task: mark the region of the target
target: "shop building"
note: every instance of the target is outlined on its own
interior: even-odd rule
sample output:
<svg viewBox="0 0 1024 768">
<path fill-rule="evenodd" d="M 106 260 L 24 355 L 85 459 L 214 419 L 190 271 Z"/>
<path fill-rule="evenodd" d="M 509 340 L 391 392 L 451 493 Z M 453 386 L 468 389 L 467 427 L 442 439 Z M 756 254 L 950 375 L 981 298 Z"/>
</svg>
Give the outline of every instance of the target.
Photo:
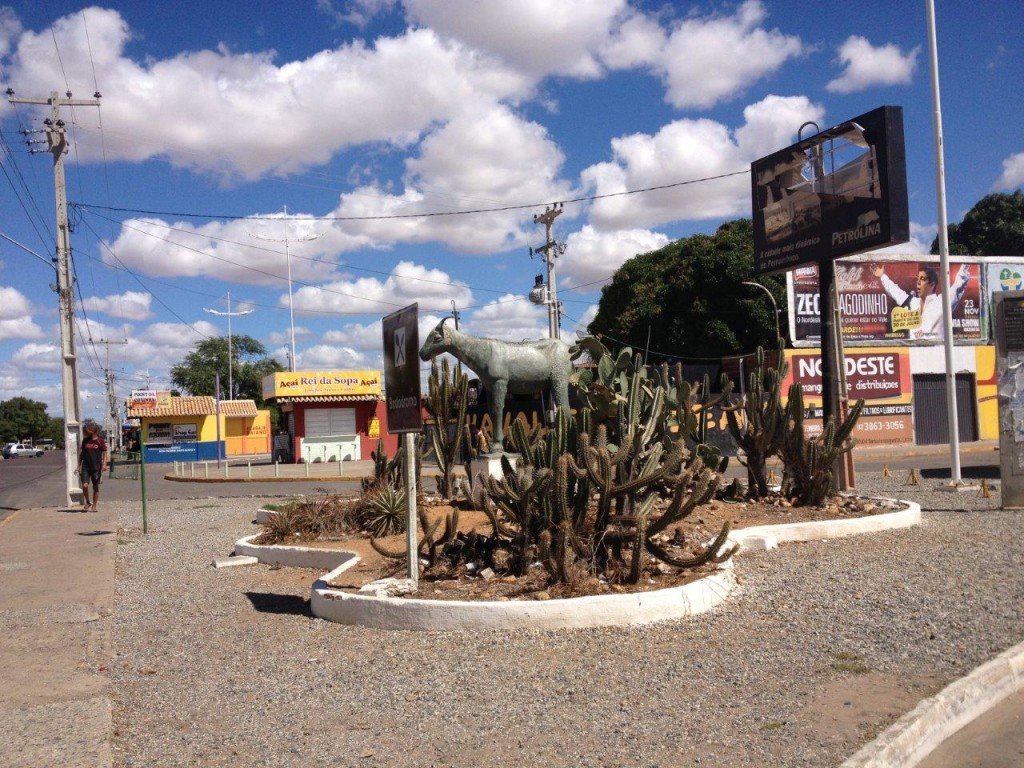
<svg viewBox="0 0 1024 768">
<path fill-rule="evenodd" d="M 369 459 L 379 440 L 383 440 L 386 455 L 393 456 L 398 448 L 398 437 L 387 432 L 386 411 L 379 371 L 353 370 L 283 372 L 271 374 L 263 378 L 263 396 L 265 400 L 275 402 L 281 409 L 284 428 L 287 432 L 287 459 L 296 463 L 309 463 Z"/>
<path fill-rule="evenodd" d="M 258 410 L 254 400 L 216 401 L 214 397 L 206 396 L 175 397 L 166 392 L 135 392 L 127 405 L 127 417 L 139 420 L 142 449 L 147 463 L 166 463 L 174 461 L 196 461 L 243 456 L 261 456 L 270 454 L 270 413 L 266 410 Z"/>
</svg>

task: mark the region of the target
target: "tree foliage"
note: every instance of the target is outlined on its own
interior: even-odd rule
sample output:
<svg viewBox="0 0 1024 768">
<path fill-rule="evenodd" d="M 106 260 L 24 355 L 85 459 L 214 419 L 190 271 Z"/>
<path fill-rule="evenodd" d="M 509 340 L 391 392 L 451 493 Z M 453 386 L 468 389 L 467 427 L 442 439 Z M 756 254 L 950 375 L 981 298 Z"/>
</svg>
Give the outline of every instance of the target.
<svg viewBox="0 0 1024 768">
<path fill-rule="evenodd" d="M 222 397 L 228 398 L 228 342 L 226 336 L 201 340 L 182 361 L 171 369 L 171 378 L 174 386 L 191 395 L 215 395 L 215 375 L 220 374 Z M 232 373 L 237 399 L 253 399 L 259 407 L 263 404 L 262 391 L 262 379 L 265 375 L 284 370 L 276 360 L 268 357 L 265 347 L 257 340 L 247 335 L 233 335 L 231 345 Z"/>
<path fill-rule="evenodd" d="M 49 416 L 46 411 L 47 405 L 42 402 L 19 396 L 0 402 L 0 439 L 4 442 L 15 442 L 24 438 L 34 440 L 51 439 L 58 443 L 63 443 L 64 437 L 63 418 Z"/>
<path fill-rule="evenodd" d="M 775 348 L 775 321 L 771 304 L 764 292 L 741 283 L 754 280 L 768 287 L 780 308 L 786 307 L 785 283 L 772 277 L 757 278 L 754 273 L 752 223 L 745 219 L 725 223 L 712 235 L 699 234 L 676 241 L 656 251 L 635 256 L 622 266 L 603 290 L 596 317 L 589 326 L 590 333 L 605 335 L 615 344 L 643 350 L 650 332 L 650 349 L 682 357 L 714 357 L 750 351 L 759 346 Z M 780 319 L 781 332 L 785 335 L 786 320 L 784 312 Z"/>
<path fill-rule="evenodd" d="M 1013 193 L 996 193 L 985 196 L 974 205 L 959 224 L 949 224 L 948 229 L 949 253 L 957 255 L 996 256 L 1024 256 L 1024 192 L 1019 190 Z M 931 254 L 939 253 L 937 236 L 931 246 Z"/>
</svg>

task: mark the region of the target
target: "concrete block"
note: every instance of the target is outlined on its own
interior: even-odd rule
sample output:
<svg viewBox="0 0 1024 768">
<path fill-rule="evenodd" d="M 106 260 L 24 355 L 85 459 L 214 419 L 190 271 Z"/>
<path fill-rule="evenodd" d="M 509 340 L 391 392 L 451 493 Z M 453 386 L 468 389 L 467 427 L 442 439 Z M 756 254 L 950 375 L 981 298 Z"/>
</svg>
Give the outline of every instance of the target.
<svg viewBox="0 0 1024 768">
<path fill-rule="evenodd" d="M 240 566 L 253 565 L 259 562 L 258 558 L 251 556 L 230 556 L 223 558 L 218 558 L 214 559 L 212 564 L 214 568 L 222 568 Z"/>
</svg>

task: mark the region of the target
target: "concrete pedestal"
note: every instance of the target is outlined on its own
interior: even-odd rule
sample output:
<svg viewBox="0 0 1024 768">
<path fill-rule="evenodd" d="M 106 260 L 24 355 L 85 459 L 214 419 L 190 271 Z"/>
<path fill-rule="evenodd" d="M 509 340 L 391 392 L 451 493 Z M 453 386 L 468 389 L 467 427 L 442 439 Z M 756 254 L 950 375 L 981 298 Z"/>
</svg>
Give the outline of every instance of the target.
<svg viewBox="0 0 1024 768">
<path fill-rule="evenodd" d="M 477 478 L 481 474 L 489 475 L 498 479 L 502 479 L 504 474 L 501 462 L 502 454 L 490 455 L 484 454 L 471 461 L 470 466 L 470 470 L 472 479 Z M 503 454 L 507 458 L 513 469 L 518 468 L 519 460 L 519 454 Z"/>
</svg>

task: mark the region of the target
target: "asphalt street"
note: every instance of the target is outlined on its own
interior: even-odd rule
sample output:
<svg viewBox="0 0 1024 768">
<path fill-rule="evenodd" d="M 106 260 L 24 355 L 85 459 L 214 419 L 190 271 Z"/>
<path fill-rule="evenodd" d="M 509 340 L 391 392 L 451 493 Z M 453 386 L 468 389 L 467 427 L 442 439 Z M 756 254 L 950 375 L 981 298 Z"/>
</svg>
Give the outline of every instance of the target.
<svg viewBox="0 0 1024 768">
<path fill-rule="evenodd" d="M 51 451 L 38 458 L 23 457 L 0 461 L 0 520 L 13 509 L 62 506 L 64 502 L 64 452 Z M 172 499 L 222 497 L 281 496 L 311 493 L 323 487 L 342 493 L 357 493 L 360 487 L 357 480 L 323 480 L 249 483 L 243 482 L 202 483 L 168 481 L 163 476 L 171 470 L 171 465 L 147 465 L 147 493 L 149 499 Z M 879 448 L 856 449 L 856 473 L 879 473 L 887 466 L 894 474 L 914 468 L 924 480 L 949 478 L 950 455 L 938 447 L 895 446 L 891 449 Z M 996 480 L 999 476 L 999 454 L 990 443 L 965 446 L 961 459 L 963 478 Z M 141 499 L 140 481 L 111 478 L 105 476 L 101 488 L 101 500 L 126 500 Z M 733 458 L 726 473 L 726 478 L 745 477 L 745 469 Z M 777 462 L 774 471 L 782 474 Z"/>
<path fill-rule="evenodd" d="M 0 461 L 0 519 L 12 510 L 27 508 L 63 506 L 65 502 L 64 467 L 64 451 L 51 451 L 38 458 L 20 457 L 16 459 Z M 184 483 L 165 480 L 164 475 L 170 471 L 171 465 L 147 465 L 147 494 L 149 499 L 173 499 L 219 497 L 286 496 L 312 493 L 318 488 L 328 487 L 332 490 L 347 493 L 359 492 L 359 481 L 324 481 L 268 483 Z M 110 478 L 105 475 L 101 484 L 100 503 L 106 500 L 141 500 L 141 488 L 139 480 Z"/>
</svg>

